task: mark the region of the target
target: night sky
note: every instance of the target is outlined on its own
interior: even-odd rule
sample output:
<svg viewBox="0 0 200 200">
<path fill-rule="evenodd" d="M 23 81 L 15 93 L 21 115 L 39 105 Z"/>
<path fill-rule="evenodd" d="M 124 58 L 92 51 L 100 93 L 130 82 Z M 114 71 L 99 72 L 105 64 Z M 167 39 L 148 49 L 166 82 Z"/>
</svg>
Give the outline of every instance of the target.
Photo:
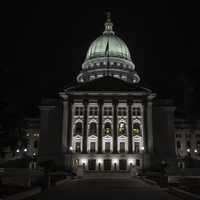
<svg viewBox="0 0 200 200">
<path fill-rule="evenodd" d="M 57 2 L 43 1 L 7 1 L 4 4 L 0 3 L 0 16 L 1 22 L 0 35 L 0 71 L 1 103 L 6 111 L 20 114 L 31 115 L 37 112 L 37 107 L 40 103 L 43 97 L 56 97 L 63 87 L 76 83 L 76 77 L 80 70 L 88 48 L 92 41 L 98 37 L 104 30 L 104 24 L 107 10 L 111 12 L 115 33 L 125 41 L 128 46 L 137 71 L 145 85 L 149 85 L 152 90 L 157 93 L 160 98 L 164 97 L 174 99 L 176 105 L 181 111 L 183 104 L 193 108 L 196 114 L 200 111 L 198 102 L 200 101 L 200 91 L 199 87 L 200 83 L 200 62 L 199 58 L 200 36 L 199 24 L 200 18 L 199 5 L 190 2 L 176 1 L 132 1 L 132 5 L 125 4 L 120 0 L 120 4 L 115 1 L 108 3 L 101 1 L 95 1 L 91 4 L 87 3 L 83 4 L 69 5 L 68 1 Z"/>
</svg>

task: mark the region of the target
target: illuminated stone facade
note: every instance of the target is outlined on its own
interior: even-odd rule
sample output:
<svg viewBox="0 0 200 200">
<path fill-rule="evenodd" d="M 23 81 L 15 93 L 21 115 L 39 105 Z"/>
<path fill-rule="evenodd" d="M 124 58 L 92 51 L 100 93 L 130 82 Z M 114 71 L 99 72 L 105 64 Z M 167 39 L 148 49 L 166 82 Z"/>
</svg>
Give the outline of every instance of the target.
<svg viewBox="0 0 200 200">
<path fill-rule="evenodd" d="M 132 167 L 142 168 L 146 168 L 150 166 L 155 162 L 160 162 L 164 159 L 170 160 L 174 158 L 175 152 L 174 148 L 173 123 L 174 107 L 170 104 L 163 105 L 159 103 L 154 105 L 154 99 L 156 95 L 139 83 L 140 79 L 131 58 L 128 48 L 124 42 L 114 34 L 113 28 L 113 24 L 108 16 L 103 34 L 92 43 L 88 51 L 80 73 L 77 77 L 78 84 L 70 88 L 66 88 L 59 94 L 59 98 L 54 100 L 45 100 L 40 107 L 41 113 L 41 127 L 40 148 L 39 157 L 40 161 L 47 160 L 53 160 L 59 165 L 63 165 L 68 168 L 75 168 L 82 165 L 85 170 L 102 171 L 112 170 L 115 171 L 128 170 Z M 166 138 L 166 141 L 159 142 L 160 137 Z M 167 153 L 168 157 L 163 156 Z M 164 124 L 162 119 L 166 120 Z"/>
</svg>

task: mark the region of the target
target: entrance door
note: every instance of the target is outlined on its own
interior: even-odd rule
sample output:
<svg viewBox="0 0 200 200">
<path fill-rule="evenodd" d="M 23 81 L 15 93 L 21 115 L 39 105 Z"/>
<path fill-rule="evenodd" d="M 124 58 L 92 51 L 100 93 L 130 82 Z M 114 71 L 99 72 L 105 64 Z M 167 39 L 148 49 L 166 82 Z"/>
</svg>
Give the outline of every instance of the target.
<svg viewBox="0 0 200 200">
<path fill-rule="evenodd" d="M 104 159 L 104 170 L 111 170 L 111 160 L 110 159 L 106 159 L 105 161 Z"/>
<path fill-rule="evenodd" d="M 88 170 L 96 170 L 96 160 L 95 159 L 92 159 L 88 160 Z"/>
<path fill-rule="evenodd" d="M 119 169 L 122 170 L 127 170 L 127 160 L 126 159 L 122 159 L 120 160 L 119 161 Z"/>
</svg>

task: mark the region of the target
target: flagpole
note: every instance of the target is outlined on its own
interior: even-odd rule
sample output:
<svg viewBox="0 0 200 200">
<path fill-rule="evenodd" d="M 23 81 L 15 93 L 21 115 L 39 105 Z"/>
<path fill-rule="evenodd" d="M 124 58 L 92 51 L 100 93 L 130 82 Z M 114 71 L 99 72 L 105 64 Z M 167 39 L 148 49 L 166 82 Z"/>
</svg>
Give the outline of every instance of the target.
<svg viewBox="0 0 200 200">
<path fill-rule="evenodd" d="M 108 40 L 107 45 L 106 49 L 107 47 L 107 64 L 106 75 L 109 76 L 109 38 Z"/>
</svg>

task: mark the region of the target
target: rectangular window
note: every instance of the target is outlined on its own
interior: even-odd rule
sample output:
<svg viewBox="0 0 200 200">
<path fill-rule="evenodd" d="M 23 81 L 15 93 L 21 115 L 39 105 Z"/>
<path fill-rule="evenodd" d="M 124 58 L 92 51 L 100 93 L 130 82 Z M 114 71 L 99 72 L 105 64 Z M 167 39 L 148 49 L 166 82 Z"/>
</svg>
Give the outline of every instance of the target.
<svg viewBox="0 0 200 200">
<path fill-rule="evenodd" d="M 98 115 L 98 108 L 96 107 L 90 107 L 89 110 L 89 114 L 90 116 L 94 116 Z"/>
<path fill-rule="evenodd" d="M 176 134 L 176 138 L 181 138 L 181 134 Z"/>
<path fill-rule="evenodd" d="M 140 151 L 140 143 L 139 142 L 135 142 L 134 145 L 134 151 L 135 153 L 139 153 Z"/>
<path fill-rule="evenodd" d="M 136 166 L 140 166 L 140 160 L 138 159 L 136 159 Z"/>
<path fill-rule="evenodd" d="M 79 147 L 81 147 L 81 143 L 80 142 L 76 142 L 75 151 L 78 152 L 76 153 L 81 152 L 81 148 Z"/>
<path fill-rule="evenodd" d="M 89 159 L 88 162 L 88 169 L 91 170 L 96 170 L 96 160 L 94 159 Z"/>
<path fill-rule="evenodd" d="M 111 116 L 112 114 L 112 107 L 104 107 L 104 115 L 107 116 Z"/>
<path fill-rule="evenodd" d="M 196 142 L 197 148 L 198 149 L 200 149 L 200 141 L 198 141 Z"/>
<path fill-rule="evenodd" d="M 125 152 L 125 142 L 120 142 L 120 152 L 123 152 L 121 153 Z"/>
<path fill-rule="evenodd" d="M 119 107 L 118 110 L 118 116 L 126 116 L 127 114 L 126 107 Z"/>
<path fill-rule="evenodd" d="M 96 144 L 95 142 L 91 142 L 90 145 L 90 152 L 95 152 L 95 148 Z"/>
<path fill-rule="evenodd" d="M 135 116 L 141 116 L 141 109 L 138 107 L 133 107 L 132 110 L 132 115 Z"/>
<path fill-rule="evenodd" d="M 187 147 L 190 148 L 191 146 L 191 142 L 189 141 L 187 141 Z"/>
<path fill-rule="evenodd" d="M 83 115 L 83 107 L 75 107 L 75 115 L 79 116 Z"/>
<path fill-rule="evenodd" d="M 105 152 L 108 153 L 110 152 L 110 142 L 106 142 L 105 145 Z"/>
<path fill-rule="evenodd" d="M 191 138 L 191 134 L 189 133 L 184 136 L 187 138 Z"/>
<path fill-rule="evenodd" d="M 179 149 L 181 148 L 181 144 L 180 141 L 177 141 L 177 145 L 176 143 L 177 149 Z"/>
</svg>

